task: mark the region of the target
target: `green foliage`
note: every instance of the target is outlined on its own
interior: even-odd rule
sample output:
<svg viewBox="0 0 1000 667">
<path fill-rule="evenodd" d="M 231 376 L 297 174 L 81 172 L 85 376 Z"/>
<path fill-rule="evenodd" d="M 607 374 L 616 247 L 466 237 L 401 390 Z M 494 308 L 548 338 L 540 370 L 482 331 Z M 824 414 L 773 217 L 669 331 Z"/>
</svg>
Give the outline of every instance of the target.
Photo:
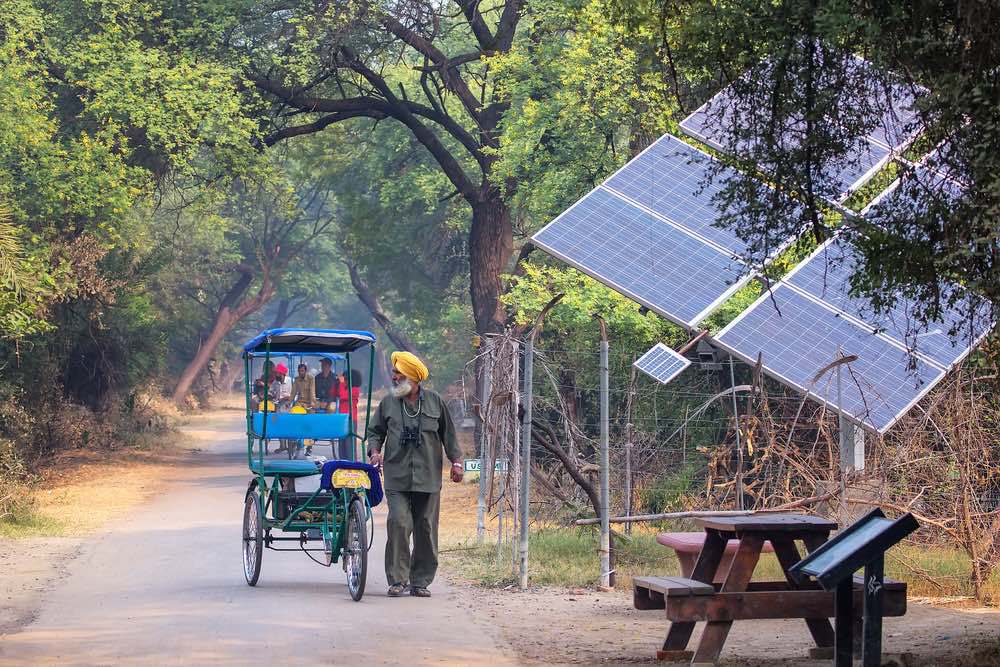
<svg viewBox="0 0 1000 667">
<path fill-rule="evenodd" d="M 641 508 L 644 513 L 659 513 L 682 510 L 682 502 L 687 495 L 697 490 L 699 466 L 689 462 L 657 480 L 654 485 L 642 491 L 641 496 Z"/>
<path fill-rule="evenodd" d="M 675 108 L 660 71 L 651 65 L 658 60 L 655 36 L 645 28 L 630 33 L 621 23 L 627 19 L 605 0 L 566 2 L 562 0 L 542 0 L 531 3 L 521 25 L 524 36 L 509 53 L 490 59 L 500 96 L 511 103 L 511 112 L 505 116 L 498 161 L 492 175 L 499 185 L 511 178 L 529 185 L 518 190 L 514 198 L 524 216 L 533 224 L 551 219 L 656 137 L 671 127 Z"/>
</svg>

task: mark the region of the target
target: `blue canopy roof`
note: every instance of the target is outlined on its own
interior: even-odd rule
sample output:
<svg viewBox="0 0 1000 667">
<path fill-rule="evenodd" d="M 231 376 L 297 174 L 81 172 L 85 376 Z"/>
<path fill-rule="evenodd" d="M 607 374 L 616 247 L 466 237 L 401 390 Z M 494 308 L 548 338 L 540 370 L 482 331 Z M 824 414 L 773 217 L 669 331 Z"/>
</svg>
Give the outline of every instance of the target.
<svg viewBox="0 0 1000 667">
<path fill-rule="evenodd" d="M 291 359 L 306 356 L 312 358 L 328 359 L 335 362 L 344 360 L 346 358 L 345 354 L 340 353 L 320 352 L 310 352 L 306 353 L 300 352 L 274 352 L 273 349 L 269 355 L 273 358 L 284 358 Z M 262 345 L 258 351 L 243 352 L 245 355 L 258 360 L 266 355 Z"/>
<path fill-rule="evenodd" d="M 332 353 L 346 353 L 374 344 L 376 340 L 372 333 L 364 331 L 291 328 L 267 329 L 243 345 L 244 354 L 258 356 L 265 351 L 266 344 L 270 339 L 270 352 L 275 353 L 288 353 L 303 354 L 327 352 Z"/>
</svg>

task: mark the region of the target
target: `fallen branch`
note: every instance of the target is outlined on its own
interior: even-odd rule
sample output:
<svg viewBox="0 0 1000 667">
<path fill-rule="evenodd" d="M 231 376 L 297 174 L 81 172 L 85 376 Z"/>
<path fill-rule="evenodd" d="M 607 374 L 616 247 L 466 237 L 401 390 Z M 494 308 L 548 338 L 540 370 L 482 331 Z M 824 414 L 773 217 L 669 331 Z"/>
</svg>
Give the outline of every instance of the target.
<svg viewBox="0 0 1000 667">
<path fill-rule="evenodd" d="M 641 515 L 636 515 L 628 517 L 611 517 L 608 522 L 615 523 L 628 523 L 665 520 L 670 519 L 699 518 L 745 516 L 764 513 L 782 512 L 812 505 L 828 500 L 839 494 L 839 490 L 836 491 L 791 502 L 776 507 L 756 510 L 733 510 L 729 511 L 719 510 L 699 510 Z M 575 519 L 574 525 L 594 525 L 600 522 L 600 518 Z"/>
</svg>

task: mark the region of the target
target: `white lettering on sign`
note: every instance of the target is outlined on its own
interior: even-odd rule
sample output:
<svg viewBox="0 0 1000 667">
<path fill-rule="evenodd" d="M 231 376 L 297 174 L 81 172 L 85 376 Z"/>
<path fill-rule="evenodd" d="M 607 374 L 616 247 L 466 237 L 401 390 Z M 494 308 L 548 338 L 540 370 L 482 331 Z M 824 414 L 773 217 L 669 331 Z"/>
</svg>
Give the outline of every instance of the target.
<svg viewBox="0 0 1000 667">
<path fill-rule="evenodd" d="M 479 472 L 481 469 L 480 459 L 464 459 L 464 470 L 467 472 Z M 495 472 L 507 471 L 508 467 L 508 460 L 504 459 L 495 461 Z"/>
</svg>

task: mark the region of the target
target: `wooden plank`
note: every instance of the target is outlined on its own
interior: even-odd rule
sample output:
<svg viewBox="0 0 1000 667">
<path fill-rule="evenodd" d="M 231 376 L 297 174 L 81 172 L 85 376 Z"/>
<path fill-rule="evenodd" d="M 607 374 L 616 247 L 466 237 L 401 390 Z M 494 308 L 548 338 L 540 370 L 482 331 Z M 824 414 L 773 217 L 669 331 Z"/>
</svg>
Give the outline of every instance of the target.
<svg viewBox="0 0 1000 667">
<path fill-rule="evenodd" d="M 666 615 L 669 620 L 677 622 L 716 622 L 755 619 L 817 618 L 827 619 L 834 616 L 834 592 L 818 590 L 800 591 L 765 591 L 718 593 L 713 596 L 694 596 L 666 598 Z M 883 598 L 884 617 L 897 617 L 905 615 L 906 607 L 905 594 L 895 591 L 885 591 Z M 861 617 L 862 591 L 854 590 L 854 613 L 857 618 Z"/>
<path fill-rule="evenodd" d="M 711 595 L 716 592 L 713 585 L 682 577 L 638 577 L 633 580 L 635 587 L 642 587 L 669 596 L 698 595 Z"/>
<path fill-rule="evenodd" d="M 837 528 L 837 523 L 824 518 L 800 514 L 788 514 L 764 513 L 755 515 L 741 516 L 696 518 L 695 522 L 705 528 L 739 533 L 745 531 L 758 531 L 779 533 L 788 531 L 807 532 L 829 532 Z"/>
<path fill-rule="evenodd" d="M 665 608 L 665 602 L 663 594 L 640 586 L 633 586 L 633 603 L 635 608 L 639 610 L 656 610 Z"/>
<path fill-rule="evenodd" d="M 750 533 L 741 536 L 740 545 L 719 595 L 731 592 L 741 592 L 746 590 L 760 556 L 764 540 L 763 535 Z M 732 625 L 732 620 L 709 621 L 705 628 L 692 662 L 716 663 Z"/>
<path fill-rule="evenodd" d="M 707 530 L 705 543 L 698 557 L 691 578 L 707 583 L 712 581 L 725 550 L 727 539 L 717 531 Z M 673 622 L 670 627 L 662 647 L 662 651 L 676 651 L 685 649 L 695 626 L 695 622 Z M 695 596 L 699 598 L 706 596 Z"/>
</svg>

